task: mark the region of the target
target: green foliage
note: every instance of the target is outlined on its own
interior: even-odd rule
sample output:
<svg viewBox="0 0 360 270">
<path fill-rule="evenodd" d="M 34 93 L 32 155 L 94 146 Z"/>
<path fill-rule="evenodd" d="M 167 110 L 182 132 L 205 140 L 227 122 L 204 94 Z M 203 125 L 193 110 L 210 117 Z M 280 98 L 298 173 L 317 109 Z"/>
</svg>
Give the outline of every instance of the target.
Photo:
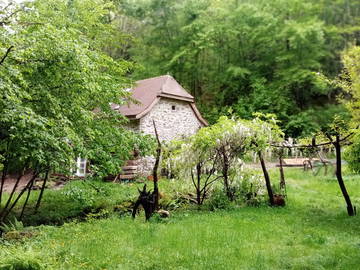
<svg viewBox="0 0 360 270">
<path fill-rule="evenodd" d="M 24 229 L 24 226 L 22 222 L 17 220 L 18 219 L 14 218 L 13 221 L 8 221 L 8 223 L 3 223 L 0 227 L 0 231 L 4 232 L 5 233 L 12 231 L 20 231 Z"/>
<path fill-rule="evenodd" d="M 340 77 L 343 88 L 351 95 L 351 99 L 346 100 L 348 107 L 353 115 L 354 121 L 357 124 L 360 119 L 360 112 L 359 108 L 360 104 L 360 78 L 359 80 L 360 74 L 360 47 L 353 47 L 347 51 L 343 56 L 343 62 L 345 66 L 344 73 L 342 79 Z"/>
<path fill-rule="evenodd" d="M 125 76 L 133 67 L 132 63 L 122 60 L 115 60 L 103 51 L 105 45 L 121 35 L 109 21 L 109 17 L 114 7 L 110 2 L 101 0 L 71 1 L 51 0 L 47 1 L 30 1 L 20 5 L 10 5 L 15 10 L 9 10 L 2 15 L 4 18 L 13 11 L 18 15 L 7 22 L 5 27 L 0 27 L 0 57 L 9 52 L 0 67 L 0 92 L 3 97 L 0 102 L 0 135 L 1 139 L 0 151 L 6 159 L 2 162 L 16 164 L 17 170 L 26 167 L 43 169 L 48 168 L 68 174 L 77 156 L 85 157 L 94 162 L 93 171 L 104 174 L 118 173 L 121 164 L 129 157 L 133 147 L 138 147 L 142 150 L 150 150 L 150 144 L 144 139 L 121 127 L 125 120 L 123 116 L 111 109 L 111 103 L 122 104 L 129 94 L 124 90 L 131 83 Z"/>
<path fill-rule="evenodd" d="M 248 171 L 243 172 L 239 181 L 238 195 L 237 193 L 238 201 L 243 202 L 250 206 L 259 206 L 261 203 L 266 202 L 266 191 L 263 178 L 255 171 L 248 170 Z"/>
<path fill-rule="evenodd" d="M 220 117 L 216 124 L 201 129 L 194 135 L 180 143 L 176 142 L 172 149 L 176 149 L 167 157 L 174 161 L 178 171 L 180 171 L 180 175 L 186 179 L 191 179 L 196 190 L 196 194 L 200 194 L 204 198 L 211 185 L 218 179 L 222 179 L 225 192 L 230 199 L 234 200 L 239 189 L 237 179 L 243 178 L 242 173 L 243 160 L 248 153 L 253 151 L 260 152 L 271 146 L 270 143 L 281 141 L 283 134 L 278 125 L 274 115 L 270 114 L 265 115 L 261 113 L 255 113 L 253 121 L 233 118 L 229 118 L 225 116 Z"/>
<path fill-rule="evenodd" d="M 355 172 L 360 172 L 360 135 L 359 131 L 360 109 L 359 110 L 360 102 L 360 60 L 360 47 L 353 47 L 346 52 L 343 56 L 343 60 L 345 67 L 344 72 L 340 78 L 340 84 L 342 88 L 344 88 L 351 97 L 351 99 L 345 98 L 344 100 L 352 115 L 352 125 L 355 129 L 352 131 L 356 134 L 351 138 L 352 145 L 348 146 L 346 150 L 345 157 L 349 164 L 349 168 Z"/>
<path fill-rule="evenodd" d="M 39 260 L 26 257 L 25 256 L 21 257 L 18 256 L 18 257 L 6 260 L 4 263 L 0 264 L 0 269 L 5 270 L 37 270 L 46 269 L 40 264 Z"/>
<path fill-rule="evenodd" d="M 223 210 L 229 210 L 234 208 L 235 204 L 234 202 L 230 201 L 230 200 L 226 195 L 226 194 L 223 189 L 224 188 L 215 188 L 211 193 L 210 197 L 207 201 L 206 203 L 206 207 L 208 207 L 210 211 Z"/>
<path fill-rule="evenodd" d="M 91 205 L 94 203 L 95 199 L 96 190 L 88 189 L 89 188 L 84 188 L 77 186 L 70 186 L 72 187 L 65 188 L 65 190 L 61 192 L 75 202 L 86 205 Z"/>
<path fill-rule="evenodd" d="M 223 209 L 232 209 L 246 205 L 251 206 L 259 206 L 266 201 L 266 191 L 264 181 L 262 175 L 255 171 L 248 169 L 233 176 L 234 178 L 231 187 L 234 194 L 234 200 L 230 201 L 223 189 L 218 184 L 211 192 L 209 198 L 206 203 L 206 206 L 212 211 Z"/>
<path fill-rule="evenodd" d="M 129 51 L 130 56 L 145 68 L 135 71 L 135 77 L 141 78 L 170 73 L 187 89 L 194 95 L 201 110 L 210 123 L 214 123 L 231 108 L 240 118 L 251 119 L 253 112 L 275 113 L 281 121 L 281 126 L 288 136 L 308 136 L 318 125 L 323 126 L 327 124 L 326 119 L 320 117 L 326 105 L 337 103 L 335 97 L 339 92 L 339 87 L 332 84 L 330 79 L 339 74 L 342 68 L 340 56 L 342 51 L 350 43 L 359 43 L 359 3 L 355 1 L 278 0 L 267 2 L 262 0 L 248 1 L 226 1 L 208 0 L 194 1 L 190 0 L 180 1 L 144 0 L 140 1 L 120 0 L 119 8 L 137 27 L 137 31 L 132 31 L 138 40 Z M 318 117 L 319 122 L 309 125 L 308 120 Z"/>
<path fill-rule="evenodd" d="M 354 172 L 359 173 L 360 171 L 360 133 L 358 130 L 352 139 L 351 138 L 352 143 L 349 147 L 348 145 L 345 151 L 345 156 L 344 156 L 347 162 L 348 162 L 349 168 L 351 170 Z"/>
<path fill-rule="evenodd" d="M 137 148 L 142 155 L 152 151 L 153 139 L 131 132 L 123 127 L 127 120 L 119 112 L 112 109 L 112 104 L 124 104 L 130 95 L 125 89 L 132 84 L 126 75 L 135 68 L 132 63 L 123 59 L 115 59 L 106 53 L 105 47 L 120 41 L 122 35 L 110 21 L 111 15 L 114 11 L 114 4 L 106 0 L 63 1 L 59 0 L 39 1 L 25 1 L 18 4 L 14 3 L 5 6 L 0 2 L 0 22 L 0 107 L 0 163 L 5 173 L 25 171 L 32 168 L 36 174 L 52 171 L 71 175 L 77 157 L 87 158 L 90 162 L 90 169 L 93 174 L 101 176 L 112 174 L 118 174 L 123 163 L 130 158 L 133 150 Z M 3 209 L 0 220 L 6 219 L 8 209 Z M 80 196 L 81 191 L 73 191 L 73 197 Z M 83 203 L 90 204 L 91 198 L 84 198 Z"/>
</svg>

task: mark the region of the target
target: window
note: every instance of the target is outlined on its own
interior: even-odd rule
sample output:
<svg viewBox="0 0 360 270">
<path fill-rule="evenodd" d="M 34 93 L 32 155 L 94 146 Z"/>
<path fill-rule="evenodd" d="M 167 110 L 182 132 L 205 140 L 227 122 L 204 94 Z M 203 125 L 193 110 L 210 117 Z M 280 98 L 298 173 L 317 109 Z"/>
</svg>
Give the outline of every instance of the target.
<svg viewBox="0 0 360 270">
<path fill-rule="evenodd" d="M 172 110 L 175 111 L 176 110 L 176 106 L 174 105 L 172 105 Z"/>
<path fill-rule="evenodd" d="M 87 160 L 83 158 L 78 157 L 77 159 L 77 163 L 76 176 L 84 177 L 86 174 L 86 166 Z"/>
</svg>

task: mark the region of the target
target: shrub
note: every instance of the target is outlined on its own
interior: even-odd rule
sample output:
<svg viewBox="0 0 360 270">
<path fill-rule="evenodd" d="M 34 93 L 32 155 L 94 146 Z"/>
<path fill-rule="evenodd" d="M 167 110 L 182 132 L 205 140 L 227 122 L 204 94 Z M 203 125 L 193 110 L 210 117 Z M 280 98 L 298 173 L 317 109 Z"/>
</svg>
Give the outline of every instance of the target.
<svg viewBox="0 0 360 270">
<path fill-rule="evenodd" d="M 212 192 L 206 204 L 208 206 L 209 210 L 214 211 L 218 210 L 229 209 L 233 208 L 234 204 L 234 203 L 230 201 L 231 200 L 227 197 L 226 193 L 223 188 L 216 187 Z"/>
<path fill-rule="evenodd" d="M 352 172 L 356 173 L 360 173 L 360 132 L 358 131 L 357 133 L 352 139 L 353 144 L 351 145 L 346 148 L 344 157 L 348 163 L 349 168 Z"/>
<path fill-rule="evenodd" d="M 17 220 L 15 217 L 14 217 L 12 221 L 11 220 L 7 223 L 3 223 L 0 227 L 0 230 L 5 233 L 12 231 L 20 231 L 24 229 L 24 226 L 22 222 Z"/>
<path fill-rule="evenodd" d="M 264 186 L 265 186 L 263 178 L 258 174 L 252 171 L 244 171 L 241 176 L 239 182 L 240 180 L 240 186 L 238 196 L 238 200 L 240 200 L 251 206 L 256 206 L 260 205 L 263 201 L 265 201 L 266 190 Z"/>
<path fill-rule="evenodd" d="M 8 256 L 7 259 L 1 258 L 0 259 L 0 269 L 3 270 L 37 270 L 46 269 L 46 268 L 42 263 L 39 258 L 37 253 L 29 252 L 11 252 L 11 256 Z"/>
<path fill-rule="evenodd" d="M 2 232 L 2 240 L 7 241 L 11 241 L 22 240 L 22 239 L 31 237 L 36 234 L 33 227 L 24 227 L 23 222 L 19 221 L 14 217 L 12 221 L 10 219 L 7 223 L 3 223 L 0 227 L 0 231 Z"/>
</svg>

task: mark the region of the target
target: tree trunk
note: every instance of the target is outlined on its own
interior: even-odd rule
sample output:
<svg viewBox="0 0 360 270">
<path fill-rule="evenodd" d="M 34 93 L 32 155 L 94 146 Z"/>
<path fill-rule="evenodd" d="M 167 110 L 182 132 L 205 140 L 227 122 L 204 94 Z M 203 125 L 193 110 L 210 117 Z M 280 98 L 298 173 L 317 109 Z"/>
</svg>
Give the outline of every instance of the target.
<svg viewBox="0 0 360 270">
<path fill-rule="evenodd" d="M 273 206 L 274 206 L 274 198 L 272 189 L 271 184 L 270 178 L 266 168 L 265 162 L 263 157 L 261 151 L 259 151 L 258 154 L 260 161 L 264 176 L 266 184 L 268 194 L 269 198 L 270 205 Z"/>
<path fill-rule="evenodd" d="M 7 210 L 7 207 L 3 209 L 2 213 L 0 215 L 0 221 L 5 221 L 5 220 L 11 211 L 15 206 L 18 202 L 24 193 L 31 185 L 35 179 L 38 175 L 38 173 L 34 173 L 33 177 L 31 179 L 27 184 L 21 191 L 9 208 Z"/>
<path fill-rule="evenodd" d="M 224 185 L 227 197 L 232 201 L 233 200 L 233 196 L 229 182 L 228 172 L 229 170 L 229 161 L 227 156 L 226 155 L 225 150 L 224 148 L 222 154 L 223 160 L 223 164 L 222 173 L 224 181 Z"/>
<path fill-rule="evenodd" d="M 0 213 L 0 219 L 1 221 L 4 214 L 6 211 L 6 210 L 11 202 L 12 199 L 15 193 L 17 187 L 20 181 L 23 176 L 23 175 L 24 174 L 20 173 L 10 194 L 9 198 L 8 198 L 4 207 Z"/>
<path fill-rule="evenodd" d="M 40 206 L 40 205 L 43 195 L 46 185 L 48 178 L 49 172 L 49 168 L 46 172 L 46 173 L 41 189 L 37 202 L 35 207 L 35 211 L 33 212 L 37 213 Z"/>
<path fill-rule="evenodd" d="M 346 202 L 347 206 L 347 211 L 349 216 L 354 216 L 355 214 L 354 208 L 353 207 L 345 185 L 342 176 L 342 170 L 341 157 L 341 153 L 340 136 L 338 135 L 336 136 L 336 140 L 334 143 L 335 148 L 336 152 L 336 176 L 341 190 L 344 198 Z"/>
<path fill-rule="evenodd" d="M 201 165 L 199 162 L 196 167 L 197 175 L 197 183 L 196 192 L 197 200 L 197 204 L 200 205 L 202 204 L 201 195 Z"/>
<path fill-rule="evenodd" d="M 28 188 L 28 192 L 24 203 L 23 206 L 21 213 L 19 217 L 19 220 L 22 220 L 25 210 L 27 204 L 29 199 L 30 195 L 35 179 L 35 178 L 31 180 L 30 183 L 29 187 Z"/>
</svg>

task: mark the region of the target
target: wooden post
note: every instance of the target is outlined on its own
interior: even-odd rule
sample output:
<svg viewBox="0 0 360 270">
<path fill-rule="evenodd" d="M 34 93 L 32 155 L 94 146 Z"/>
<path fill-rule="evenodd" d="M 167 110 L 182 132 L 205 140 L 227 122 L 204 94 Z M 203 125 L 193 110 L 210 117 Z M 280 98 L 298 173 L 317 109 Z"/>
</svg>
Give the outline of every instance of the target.
<svg viewBox="0 0 360 270">
<path fill-rule="evenodd" d="M 282 153 L 279 157 L 279 163 L 280 179 L 280 189 L 285 189 L 285 177 L 283 168 Z M 282 151 L 281 149 L 280 151 Z"/>
</svg>

